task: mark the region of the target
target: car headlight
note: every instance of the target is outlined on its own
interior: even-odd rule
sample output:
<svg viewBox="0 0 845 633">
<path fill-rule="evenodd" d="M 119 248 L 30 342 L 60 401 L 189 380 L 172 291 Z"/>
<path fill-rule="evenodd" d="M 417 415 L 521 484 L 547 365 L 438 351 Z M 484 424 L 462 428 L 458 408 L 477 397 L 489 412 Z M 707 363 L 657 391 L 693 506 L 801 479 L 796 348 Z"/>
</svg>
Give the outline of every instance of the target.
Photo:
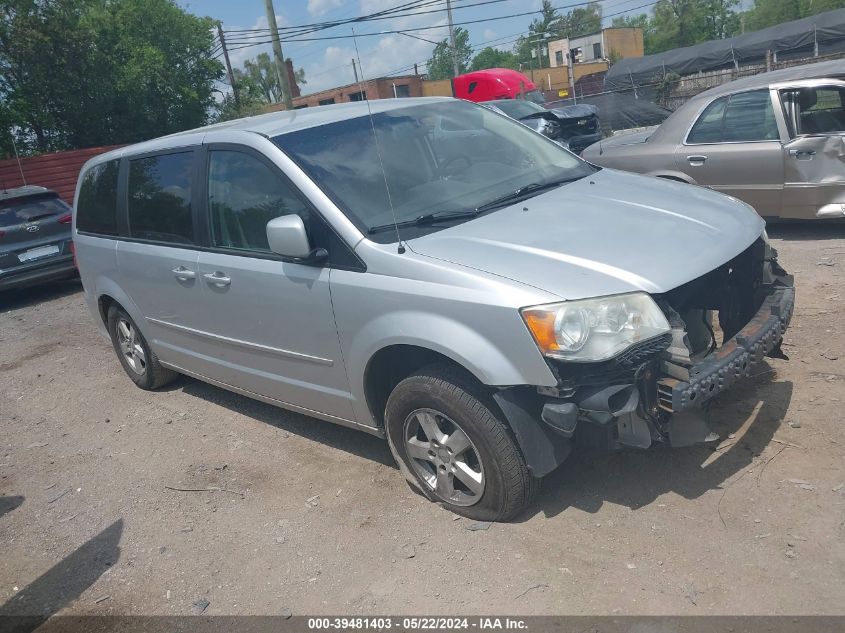
<svg viewBox="0 0 845 633">
<path fill-rule="evenodd" d="M 670 331 L 670 326 L 663 313 L 648 294 L 639 292 L 627 294 L 576 301 L 569 301 L 525 308 L 521 310 L 522 317 L 543 354 L 548 357 L 571 361 L 599 361 L 609 359 L 635 344 Z"/>
</svg>

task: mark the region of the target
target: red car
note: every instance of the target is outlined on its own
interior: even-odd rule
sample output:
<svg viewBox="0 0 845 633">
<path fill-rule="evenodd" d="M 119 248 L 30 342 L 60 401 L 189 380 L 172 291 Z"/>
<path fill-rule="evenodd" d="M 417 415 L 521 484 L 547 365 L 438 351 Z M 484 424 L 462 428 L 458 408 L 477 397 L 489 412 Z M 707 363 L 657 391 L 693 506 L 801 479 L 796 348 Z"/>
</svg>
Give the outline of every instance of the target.
<svg viewBox="0 0 845 633">
<path fill-rule="evenodd" d="M 526 75 L 510 69 L 500 68 L 494 68 L 467 73 L 456 77 L 452 81 L 453 93 L 455 97 L 476 102 L 481 102 L 494 100 L 523 98 L 542 105 L 545 100 L 541 92 L 537 87 Z"/>
</svg>

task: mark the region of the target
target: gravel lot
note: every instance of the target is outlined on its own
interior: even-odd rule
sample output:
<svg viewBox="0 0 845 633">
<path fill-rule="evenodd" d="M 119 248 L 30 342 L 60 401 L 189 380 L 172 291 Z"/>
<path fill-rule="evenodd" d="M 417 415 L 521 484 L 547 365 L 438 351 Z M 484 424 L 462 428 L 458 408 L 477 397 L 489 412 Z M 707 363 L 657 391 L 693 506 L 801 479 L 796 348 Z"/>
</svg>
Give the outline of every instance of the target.
<svg viewBox="0 0 845 633">
<path fill-rule="evenodd" d="M 783 349 L 791 360 L 769 360 L 754 379 L 720 397 L 711 414 L 720 446 L 576 454 L 546 480 L 537 503 L 519 521 L 479 531 L 413 493 L 394 467 L 386 444 L 377 438 L 277 409 L 186 378 L 154 394 L 137 389 L 124 375 L 107 340 L 97 334 L 76 281 L 0 295 L 0 613 L 161 614 L 204 614 L 475 614 L 845 614 L 845 438 L 842 412 L 845 401 L 845 286 L 845 231 L 842 226 L 789 226 L 769 230 L 785 267 L 795 274 L 799 303 Z"/>
</svg>

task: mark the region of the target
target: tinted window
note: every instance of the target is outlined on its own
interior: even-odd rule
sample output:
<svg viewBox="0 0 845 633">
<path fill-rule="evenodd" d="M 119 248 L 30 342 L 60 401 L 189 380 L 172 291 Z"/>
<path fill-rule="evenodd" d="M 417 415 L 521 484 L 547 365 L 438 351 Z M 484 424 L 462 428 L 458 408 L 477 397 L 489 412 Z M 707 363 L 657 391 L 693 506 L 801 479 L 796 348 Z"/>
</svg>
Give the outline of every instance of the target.
<svg viewBox="0 0 845 633">
<path fill-rule="evenodd" d="M 722 133 L 722 123 L 728 99 L 727 97 L 723 97 L 716 100 L 706 107 L 694 125 L 689 134 L 687 140 L 688 143 L 709 143 L 720 142 Z"/>
<path fill-rule="evenodd" d="M 779 135 L 768 89 L 734 94 L 718 99 L 709 105 L 700 116 L 687 137 L 687 143 L 744 142 L 766 140 L 777 140 Z"/>
<path fill-rule="evenodd" d="M 732 142 L 768 140 L 775 140 L 779 137 L 770 95 L 768 90 L 761 90 L 735 94 L 731 96 L 724 116 L 722 140 Z"/>
<path fill-rule="evenodd" d="M 129 229 L 132 237 L 168 242 L 190 244 L 194 243 L 194 236 L 191 206 L 191 197 L 193 165 L 193 152 L 182 152 L 130 161 L 128 192 Z"/>
<path fill-rule="evenodd" d="M 37 220 L 60 214 L 66 214 L 69 210 L 69 206 L 54 194 L 48 194 L 44 196 L 34 196 L 0 202 L 0 227 L 7 227 Z"/>
<path fill-rule="evenodd" d="M 296 213 L 308 220 L 308 210 L 277 172 L 258 159 L 237 151 L 215 150 L 210 153 L 208 192 L 213 244 L 220 247 L 270 252 L 265 230 L 267 222 L 281 215 Z"/>
<path fill-rule="evenodd" d="M 115 160 L 100 164 L 93 167 L 85 174 L 80 190 L 77 206 L 77 230 L 108 235 L 117 235 L 117 222 L 116 213 L 119 161 Z"/>
</svg>

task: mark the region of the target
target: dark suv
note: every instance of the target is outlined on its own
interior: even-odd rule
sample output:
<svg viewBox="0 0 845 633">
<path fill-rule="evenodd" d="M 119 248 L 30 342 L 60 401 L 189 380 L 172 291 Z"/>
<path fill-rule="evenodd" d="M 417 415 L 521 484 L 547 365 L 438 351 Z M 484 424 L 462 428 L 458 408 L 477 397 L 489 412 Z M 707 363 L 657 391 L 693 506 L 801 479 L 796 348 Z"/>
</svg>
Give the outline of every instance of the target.
<svg viewBox="0 0 845 633">
<path fill-rule="evenodd" d="M 71 244 L 71 208 L 55 192 L 40 186 L 24 186 L 18 188 L 0 191 L 0 291 L 29 284 L 68 277 L 76 273 Z"/>
</svg>

